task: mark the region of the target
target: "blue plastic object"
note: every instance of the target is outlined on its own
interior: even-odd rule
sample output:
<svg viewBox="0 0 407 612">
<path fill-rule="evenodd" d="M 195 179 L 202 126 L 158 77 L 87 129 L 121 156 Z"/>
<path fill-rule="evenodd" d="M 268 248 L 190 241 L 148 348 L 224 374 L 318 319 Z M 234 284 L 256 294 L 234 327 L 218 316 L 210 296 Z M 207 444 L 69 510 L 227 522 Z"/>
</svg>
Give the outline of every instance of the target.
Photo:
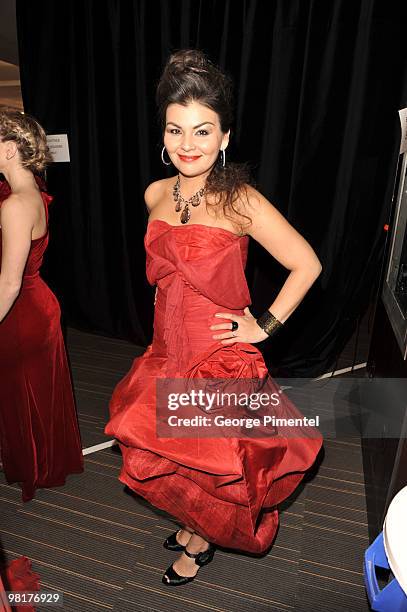
<svg viewBox="0 0 407 612">
<path fill-rule="evenodd" d="M 379 535 L 365 552 L 364 563 L 364 572 L 365 584 L 369 601 L 373 611 L 378 612 L 407 612 L 407 597 L 397 581 L 394 577 L 381 591 L 378 584 L 376 574 L 376 567 L 386 569 L 390 569 L 386 555 L 383 542 L 383 531 Z"/>
</svg>

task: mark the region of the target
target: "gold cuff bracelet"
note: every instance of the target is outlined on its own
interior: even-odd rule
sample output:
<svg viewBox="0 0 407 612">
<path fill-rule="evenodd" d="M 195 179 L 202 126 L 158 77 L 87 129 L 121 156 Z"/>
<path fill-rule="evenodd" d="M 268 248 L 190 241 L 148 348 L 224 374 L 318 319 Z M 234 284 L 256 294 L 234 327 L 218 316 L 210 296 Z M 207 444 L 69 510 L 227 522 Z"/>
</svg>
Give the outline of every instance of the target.
<svg viewBox="0 0 407 612">
<path fill-rule="evenodd" d="M 256 321 L 259 326 L 270 336 L 277 332 L 283 325 L 275 316 L 271 314 L 269 310 L 266 310 Z"/>
</svg>

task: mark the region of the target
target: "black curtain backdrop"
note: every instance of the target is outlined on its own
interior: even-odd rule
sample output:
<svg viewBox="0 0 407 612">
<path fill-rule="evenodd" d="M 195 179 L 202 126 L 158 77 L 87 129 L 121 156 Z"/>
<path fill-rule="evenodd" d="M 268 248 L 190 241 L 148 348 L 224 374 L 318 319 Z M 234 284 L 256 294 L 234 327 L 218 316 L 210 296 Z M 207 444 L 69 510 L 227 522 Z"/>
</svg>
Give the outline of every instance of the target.
<svg viewBox="0 0 407 612">
<path fill-rule="evenodd" d="M 49 191 L 56 196 L 51 211 L 51 241 L 44 274 L 60 300 L 67 323 L 78 328 L 129 339 L 145 346 L 152 338 L 153 290 L 145 279 L 144 235 L 147 217 L 142 193 L 150 182 L 167 175 L 160 161 L 161 142 L 154 102 L 155 85 L 168 54 L 177 48 L 198 47 L 234 76 L 236 87 L 236 123 L 227 158 L 251 163 L 257 187 L 309 241 L 322 261 L 323 273 L 277 337 L 258 345 L 275 373 L 296 376 L 315 376 L 330 369 L 376 294 L 387 234 L 382 228 L 389 219 L 400 132 L 397 110 L 407 104 L 405 30 L 407 22 L 407 3 L 370 0 L 133 0 L 36 1 L 16 0 L 22 88 L 26 112 L 33 113 L 50 133 L 68 133 L 71 162 L 55 164 L 48 170 Z M 288 273 L 252 239 L 247 274 L 253 302 L 252 311 L 257 316 L 270 305 Z"/>
</svg>

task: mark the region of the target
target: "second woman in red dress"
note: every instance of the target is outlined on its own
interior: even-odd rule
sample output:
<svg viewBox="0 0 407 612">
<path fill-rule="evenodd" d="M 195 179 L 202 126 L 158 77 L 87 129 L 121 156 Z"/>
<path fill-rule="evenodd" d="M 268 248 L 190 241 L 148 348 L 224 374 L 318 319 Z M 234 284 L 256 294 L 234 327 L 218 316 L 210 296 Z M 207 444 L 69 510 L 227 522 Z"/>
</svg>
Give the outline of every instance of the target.
<svg viewBox="0 0 407 612">
<path fill-rule="evenodd" d="M 0 108 L 0 171 L 5 179 L 0 185 L 0 258 L 1 262 L 0 287 L 0 443 L 3 468 L 7 482 L 21 485 L 23 502 L 32 499 L 37 488 L 63 485 L 68 474 L 83 472 L 82 448 L 68 365 L 60 323 L 60 306 L 55 296 L 40 276 L 40 269 L 48 241 L 48 207 L 52 199 L 38 175 L 51 160 L 44 131 L 34 119 L 17 111 Z"/>
</svg>

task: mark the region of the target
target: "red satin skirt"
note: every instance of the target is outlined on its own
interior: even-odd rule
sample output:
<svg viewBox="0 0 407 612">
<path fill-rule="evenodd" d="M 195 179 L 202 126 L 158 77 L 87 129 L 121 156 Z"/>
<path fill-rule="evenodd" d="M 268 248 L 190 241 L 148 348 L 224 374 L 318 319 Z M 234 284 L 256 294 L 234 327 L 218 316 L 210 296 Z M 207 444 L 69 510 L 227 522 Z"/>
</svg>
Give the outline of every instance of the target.
<svg viewBox="0 0 407 612">
<path fill-rule="evenodd" d="M 292 493 L 314 461 L 322 444 L 322 438 L 317 431 L 310 432 L 300 431 L 298 437 L 280 435 L 274 438 L 165 438 L 156 435 L 156 380 L 166 377 L 169 355 L 178 358 L 178 377 L 191 380 L 208 378 L 235 379 L 268 377 L 269 389 L 276 389 L 259 350 L 254 345 L 238 342 L 226 346 L 212 339 L 214 332 L 209 329 L 210 324 L 220 322 L 214 315 L 222 309 L 189 286 L 183 289 L 183 331 L 170 351 L 165 339 L 165 317 L 168 307 L 165 290 L 158 293 L 155 313 L 153 342 L 142 356 L 135 359 L 131 369 L 114 391 L 110 404 L 110 420 L 105 429 L 105 433 L 118 439 L 123 457 L 120 480 L 155 506 L 169 513 L 182 525 L 190 527 L 207 540 L 217 545 L 252 553 L 264 553 L 273 542 L 278 526 L 278 504 Z M 297 409 L 285 398 L 283 409 L 290 415 L 299 416 Z M 186 337 L 189 341 L 181 351 L 179 341 Z M 240 309 L 236 314 L 244 314 Z"/>
<path fill-rule="evenodd" d="M 42 279 L 37 274 L 24 280 L 20 294 L 7 316 L 0 324 L 0 446 L 4 473 L 8 483 L 20 483 L 23 501 L 33 499 L 37 488 L 64 485 L 67 474 L 83 472 L 82 447 L 68 365 L 60 323 L 60 309 L 57 299 Z"/>
</svg>

